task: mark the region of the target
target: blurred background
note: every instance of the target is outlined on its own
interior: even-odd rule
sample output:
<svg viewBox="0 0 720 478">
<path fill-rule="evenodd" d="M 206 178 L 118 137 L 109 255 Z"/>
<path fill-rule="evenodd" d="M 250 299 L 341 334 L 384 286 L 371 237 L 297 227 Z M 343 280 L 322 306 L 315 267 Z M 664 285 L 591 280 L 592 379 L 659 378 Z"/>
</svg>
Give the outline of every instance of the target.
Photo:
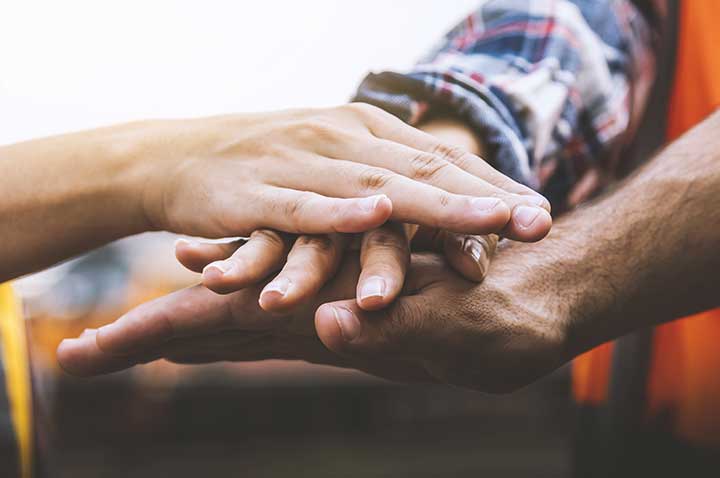
<svg viewBox="0 0 720 478">
<path fill-rule="evenodd" d="M 440 386 L 410 386 L 391 384 L 354 372 L 293 362 L 181 366 L 160 362 L 98 379 L 78 380 L 63 374 L 56 365 L 53 351 L 61 339 L 114 319 L 134 305 L 198 280 L 174 261 L 171 234 L 147 234 L 119 242 L 19 282 L 31 336 L 32 356 L 52 470 L 62 477 L 236 476 L 259 477 L 312 476 L 316 477 L 445 476 L 562 477 L 568 473 L 573 416 L 567 374 L 562 370 L 519 393 L 497 397 Z M 49 1 L 2 2 L 0 21 L 0 144 L 119 122 L 148 118 L 195 116 L 307 106 L 327 106 L 345 102 L 368 70 L 406 69 L 450 27 L 480 2 L 473 0 L 217 1 L 126 1 L 121 2 Z"/>
</svg>

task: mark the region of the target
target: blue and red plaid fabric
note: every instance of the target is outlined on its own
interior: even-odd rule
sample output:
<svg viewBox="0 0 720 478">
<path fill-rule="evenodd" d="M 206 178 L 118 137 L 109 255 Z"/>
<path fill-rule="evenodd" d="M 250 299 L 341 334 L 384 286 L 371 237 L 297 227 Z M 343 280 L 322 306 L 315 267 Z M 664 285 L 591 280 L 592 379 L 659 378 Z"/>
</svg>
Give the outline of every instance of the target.
<svg viewBox="0 0 720 478">
<path fill-rule="evenodd" d="M 587 197 L 602 186 L 614 170 L 620 149 L 632 134 L 634 122 L 642 109 L 654 77 L 654 33 L 651 25 L 630 0 L 489 0 L 450 31 L 432 51 L 409 72 L 385 72 L 368 75 L 358 89 L 355 100 L 375 104 L 415 126 L 433 115 L 454 115 L 469 124 L 483 141 L 488 161 L 505 174 L 546 194 L 558 212 Z"/>
</svg>

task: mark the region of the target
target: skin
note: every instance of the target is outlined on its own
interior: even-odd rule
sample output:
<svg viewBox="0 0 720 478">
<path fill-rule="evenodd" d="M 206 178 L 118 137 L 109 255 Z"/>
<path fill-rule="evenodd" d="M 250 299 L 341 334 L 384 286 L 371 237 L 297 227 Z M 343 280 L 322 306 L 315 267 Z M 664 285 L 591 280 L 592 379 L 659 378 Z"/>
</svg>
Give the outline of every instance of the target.
<svg viewBox="0 0 720 478">
<path fill-rule="evenodd" d="M 351 367 L 396 380 L 444 382 L 484 391 L 503 392 L 522 387 L 590 348 L 631 331 L 720 305 L 720 155 L 720 113 L 716 113 L 669 147 L 614 191 L 558 220 L 550 235 L 540 244 L 505 243 L 496 254 L 491 272 L 480 285 L 461 279 L 435 254 L 418 254 L 412 258 L 403 295 L 388 308 L 375 312 L 362 311 L 351 298 L 360 268 L 356 257 L 348 257 L 337 275 L 304 310 L 283 316 L 266 314 L 254 301 L 259 287 L 220 296 L 199 285 L 143 305 L 98 331 L 88 330 L 80 338 L 63 341 L 58 350 L 60 365 L 73 374 L 90 375 L 117 370 L 160 358 L 187 363 L 232 360 L 239 361 L 284 358 Z"/>
<path fill-rule="evenodd" d="M 371 230 L 390 219 L 468 234 L 500 233 L 519 240 L 538 240 L 548 232 L 551 224 L 546 200 L 524 187 L 522 195 L 502 189 L 504 183 L 522 189 L 476 156 L 447 145 L 370 105 L 354 104 L 334 108 L 237 115 L 187 120 L 160 120 L 121 125 L 0 147 L 0 188 L 4 193 L 0 206 L 0 250 L 4 251 L 0 272 L 1 282 L 45 267 L 118 238 L 151 230 L 163 230 L 211 238 L 246 235 L 263 228 L 298 234 L 352 233 Z M 528 228 L 516 228 L 517 220 L 527 219 L 530 210 L 541 217 Z"/>
<path fill-rule="evenodd" d="M 202 284 L 219 294 L 226 294 L 254 285 L 272 275 L 277 274 L 259 293 L 259 305 L 268 312 L 288 312 L 315 296 L 324 284 L 334 276 L 346 249 L 359 249 L 362 272 L 358 280 L 356 296 L 358 306 L 366 310 L 378 310 L 391 304 L 399 295 L 403 286 L 411 251 L 432 251 L 443 253 L 454 269 L 469 280 L 480 282 L 486 274 L 498 240 L 498 235 L 479 236 L 459 234 L 440 229 L 407 225 L 392 222 L 359 236 L 353 237 L 341 234 L 302 236 L 298 237 L 269 230 L 255 231 L 248 240 L 227 244 L 214 244 L 180 239 L 176 244 L 176 255 L 179 261 L 192 271 L 202 272 Z M 458 119 L 438 118 L 423 124 L 420 128 L 446 144 L 478 156 L 483 152 L 482 144 L 472 130 Z M 505 179 L 501 185 L 509 192 L 527 195 L 527 188 Z M 517 222 L 517 214 L 508 228 L 518 231 L 529 228 Z M 530 227 L 537 221 L 546 221 L 546 215 L 537 214 Z"/>
</svg>

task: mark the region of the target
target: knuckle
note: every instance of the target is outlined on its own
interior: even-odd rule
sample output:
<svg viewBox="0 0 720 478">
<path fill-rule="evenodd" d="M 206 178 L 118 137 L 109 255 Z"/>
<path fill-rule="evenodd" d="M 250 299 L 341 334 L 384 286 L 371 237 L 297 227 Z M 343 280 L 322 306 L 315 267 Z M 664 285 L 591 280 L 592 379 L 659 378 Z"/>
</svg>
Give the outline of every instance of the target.
<svg viewBox="0 0 720 478">
<path fill-rule="evenodd" d="M 451 198 L 449 194 L 444 192 L 443 192 L 439 194 L 438 201 L 441 207 L 445 208 L 449 206 L 451 202 Z"/>
<path fill-rule="evenodd" d="M 319 118 L 312 118 L 294 122 L 289 125 L 289 133 L 302 141 L 306 141 L 331 140 L 335 138 L 338 131 L 338 128 L 326 120 Z"/>
<path fill-rule="evenodd" d="M 453 159 L 448 159 L 448 162 L 463 170 L 467 170 L 472 167 L 475 162 L 477 161 L 477 157 L 467 152 L 463 152 L 458 156 Z"/>
<path fill-rule="evenodd" d="M 375 191 L 386 187 L 392 180 L 394 175 L 389 171 L 378 168 L 367 168 L 360 174 L 359 179 L 360 187 L 365 190 Z"/>
<path fill-rule="evenodd" d="M 262 279 L 268 275 L 272 270 L 268 267 L 256 261 L 249 260 L 242 263 L 243 269 L 243 274 L 246 280 L 258 281 Z"/>
<path fill-rule="evenodd" d="M 301 225 L 305 210 L 308 199 L 303 197 L 289 202 L 285 203 L 284 208 L 284 214 L 288 219 L 290 223 L 295 230 L 299 230 Z"/>
<path fill-rule="evenodd" d="M 384 230 L 379 230 L 367 235 L 366 241 L 365 245 L 367 249 L 375 250 L 380 249 L 389 249 L 401 253 L 405 253 L 408 249 L 407 240 L 390 231 Z"/>
<path fill-rule="evenodd" d="M 460 167 L 470 161 L 472 157 L 468 152 L 459 147 L 442 143 L 438 143 L 432 148 L 432 153 L 449 163 L 454 164 Z"/>
<path fill-rule="evenodd" d="M 254 231 L 251 235 L 251 239 L 259 241 L 264 243 L 274 248 L 285 248 L 285 242 L 282 236 L 278 232 L 271 230 L 265 229 Z"/>
<path fill-rule="evenodd" d="M 296 293 L 307 298 L 308 293 L 312 293 L 316 287 L 324 281 L 328 279 L 328 262 L 321 257 L 306 255 L 301 254 L 299 250 L 294 250 L 289 256 L 287 265 L 283 269 L 280 275 L 286 277 L 297 285 Z"/>
<path fill-rule="evenodd" d="M 383 110 L 373 105 L 367 103 L 359 102 L 354 102 L 346 105 L 344 107 L 357 114 L 364 117 L 376 118 L 384 116 L 388 114 Z"/>
<path fill-rule="evenodd" d="M 449 163 L 435 155 L 427 153 L 419 153 L 410 160 L 411 176 L 415 179 L 423 181 L 429 181 L 437 178 L 440 174 L 449 164 Z"/>
<path fill-rule="evenodd" d="M 335 247 L 334 241 L 328 235 L 303 235 L 298 238 L 295 245 L 300 248 L 308 248 L 324 253 L 328 253 L 333 251 Z"/>
</svg>

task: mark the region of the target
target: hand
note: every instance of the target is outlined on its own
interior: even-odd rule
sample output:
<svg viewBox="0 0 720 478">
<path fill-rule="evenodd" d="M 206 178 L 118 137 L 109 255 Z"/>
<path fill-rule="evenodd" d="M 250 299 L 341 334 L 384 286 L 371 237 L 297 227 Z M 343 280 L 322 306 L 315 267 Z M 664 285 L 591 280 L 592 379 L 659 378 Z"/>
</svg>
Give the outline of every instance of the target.
<svg viewBox="0 0 720 478">
<path fill-rule="evenodd" d="M 361 271 L 356 296 L 358 305 L 365 310 L 377 310 L 390 304 L 401 292 L 410 258 L 410 251 L 434 251 L 443 253 L 450 264 L 467 279 L 479 282 L 485 277 L 498 240 L 496 235 L 481 236 L 463 235 L 391 222 L 360 236 L 337 234 L 295 237 L 270 230 L 255 231 L 248 240 L 220 244 L 206 243 L 181 239 L 176 242 L 176 255 L 179 261 L 189 269 L 203 274 L 203 285 L 217 293 L 225 294 L 258 284 L 272 274 L 281 271 L 262 290 L 259 297 L 260 307 L 269 312 L 288 312 L 315 296 L 325 283 L 334 276 L 347 248 L 359 248 Z"/>
<path fill-rule="evenodd" d="M 504 235 L 522 240 L 537 240 L 546 234 L 550 226 L 547 200 L 505 177 L 478 158 L 442 144 L 436 139 L 369 105 L 353 104 L 330 109 L 285 111 L 267 114 L 236 115 L 185 121 L 160 121 L 141 129 L 148 138 L 137 157 L 150 158 L 148 166 L 153 172 L 144 189 L 145 213 L 153 228 L 207 237 L 245 236 L 261 228 L 308 234 L 362 232 L 378 226 L 388 219 L 446 229 L 462 233 L 481 234 L 503 231 Z M 530 211 L 544 216 L 527 228 L 517 226 L 511 218 L 524 218 Z M 514 193 L 506 185 L 522 189 L 524 194 Z"/>
<path fill-rule="evenodd" d="M 564 354 L 565 321 L 553 312 L 552 302 L 530 290 L 529 273 L 519 274 L 518 264 L 497 260 L 492 274 L 479 286 L 458 278 L 436 255 L 414 255 L 404 296 L 382 312 L 364 312 L 352 299 L 328 303 L 316 310 L 317 304 L 330 298 L 352 295 L 357 277 L 357 258 L 348 258 L 338 278 L 321 291 L 323 297 L 290 315 L 268 315 L 259 308 L 254 298 L 260 288 L 243 290 L 223 297 L 199 286 L 180 291 L 137 308 L 107 328 L 88 332 L 78 339 L 65 340 L 57 352 L 62 366 L 71 373 L 82 375 L 105 373 L 160 358 L 186 363 L 197 363 L 224 360 L 247 361 L 275 358 L 296 359 L 355 368 L 395 380 L 444 382 L 485 391 L 508 391 L 526 384 L 553 369 L 570 358 Z"/>
<path fill-rule="evenodd" d="M 182 240 L 176 244 L 176 255 L 179 261 L 191 270 L 203 273 L 203 285 L 218 293 L 229 293 L 252 285 L 281 270 L 260 294 L 260 306 L 268 311 L 287 311 L 312 297 L 334 274 L 347 246 L 360 248 L 362 268 L 356 295 L 359 306 L 366 310 L 376 310 L 388 305 L 397 297 L 402 287 L 411 251 L 432 250 L 443 253 L 451 265 L 467 279 L 479 282 L 484 278 L 498 238 L 494 235 L 480 236 L 458 234 L 438 229 L 390 223 L 367 233 L 361 239 L 339 234 L 296 237 L 268 230 L 255 231 L 247 242 L 243 241 L 231 244 L 206 244 Z M 483 148 L 476 134 L 459 120 L 438 118 L 421 126 L 422 130 L 430 133 L 436 140 L 472 153 L 482 154 Z M 535 209 L 525 208 L 524 212 L 532 215 L 515 214 L 507 231 L 519 231 L 535 227 L 549 227 L 549 216 Z M 489 179 L 499 187 L 517 195 L 538 196 L 532 190 L 494 172 Z M 473 169 L 477 173 L 484 173 L 483 169 Z M 524 217 L 527 223 L 523 224 L 518 220 Z"/>
<path fill-rule="evenodd" d="M 294 358 L 350 366 L 397 378 L 439 380 L 479 389 L 501 391 L 519 387 L 594 346 L 634 330 L 718 306 L 720 228 L 708 226 L 720 223 L 717 192 L 720 185 L 718 130 L 720 114 L 715 114 L 677 141 L 615 191 L 588 206 L 565 215 L 542 245 L 506 243 L 497 254 L 492 272 L 481 285 L 472 285 L 453 275 L 437 258 L 413 258 L 405 294 L 384 312 L 363 312 L 349 300 L 324 304 L 315 315 L 316 339 L 310 323 L 316 304 L 310 304 L 305 312 L 283 317 L 264 314 L 254 300 L 258 288 L 220 297 L 201 286 L 185 290 L 139 307 L 109 327 L 62 343 L 57 355 L 62 365 L 77 374 L 101 373 L 162 357 L 178 361 L 255 360 L 266 358 Z M 320 303 L 351 297 L 357 275 L 357 258 L 348 258 L 349 266 L 321 291 Z M 318 339 L 339 357 L 319 345 Z"/>
<path fill-rule="evenodd" d="M 373 107 L 356 104 L 334 108 L 170 121 L 145 121 L 0 146 L 0 187 L 5 197 L 0 203 L 0 247 L 6 253 L 0 267 L 0 282 L 24 275 L 117 239 L 155 229 L 208 237 L 244 236 L 263 228 L 308 234 L 367 231 L 391 219 L 467 233 L 499 232 L 523 240 L 536 240 L 544 236 L 551 225 L 544 199 L 534 194 L 515 194 L 501 184 L 509 181 L 478 158 L 452 148 Z M 543 218 L 527 228 L 516 228 L 515 223 L 532 212 Z"/>
</svg>

